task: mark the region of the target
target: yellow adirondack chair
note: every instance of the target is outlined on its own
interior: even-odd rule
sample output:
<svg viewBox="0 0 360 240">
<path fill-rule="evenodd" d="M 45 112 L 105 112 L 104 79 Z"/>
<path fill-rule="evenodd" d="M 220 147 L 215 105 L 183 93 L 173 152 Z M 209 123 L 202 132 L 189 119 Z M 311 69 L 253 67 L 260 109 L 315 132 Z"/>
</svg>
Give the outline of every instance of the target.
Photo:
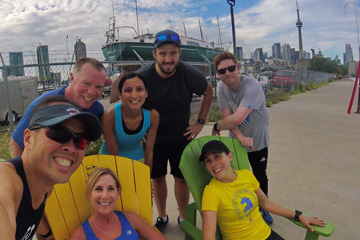
<svg viewBox="0 0 360 240">
<path fill-rule="evenodd" d="M 53 192 L 47 200 L 45 210 L 46 215 L 53 233 L 56 240 L 66 240 L 70 238 L 72 232 L 82 224 L 85 220 L 89 218 L 92 213 L 91 206 L 85 194 L 86 188 L 86 182 L 89 174 L 97 167 L 105 167 L 111 169 L 118 175 L 122 189 L 121 195 L 116 204 L 116 210 L 129 211 L 136 213 L 152 226 L 151 184 L 150 181 L 150 172 L 149 167 L 139 162 L 126 158 L 108 155 L 92 155 L 84 158 L 80 166 L 67 183 L 55 185 Z"/>
</svg>

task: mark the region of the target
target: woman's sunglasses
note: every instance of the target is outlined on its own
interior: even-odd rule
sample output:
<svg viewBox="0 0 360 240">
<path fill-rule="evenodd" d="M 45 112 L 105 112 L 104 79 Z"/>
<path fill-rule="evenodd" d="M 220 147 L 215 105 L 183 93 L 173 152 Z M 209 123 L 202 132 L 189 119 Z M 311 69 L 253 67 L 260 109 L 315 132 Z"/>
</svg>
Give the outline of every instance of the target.
<svg viewBox="0 0 360 240">
<path fill-rule="evenodd" d="M 63 126 L 57 125 L 54 126 L 45 127 L 43 126 L 35 126 L 30 128 L 30 130 L 34 130 L 42 128 L 47 128 L 45 131 L 45 135 L 50 139 L 59 143 L 64 144 L 68 142 L 69 140 L 73 139 L 74 144 L 78 150 L 86 150 L 90 142 L 86 140 L 82 135 L 83 134 L 77 134 L 73 132 L 69 129 Z"/>
<path fill-rule="evenodd" d="M 227 69 L 229 72 L 234 72 L 237 66 L 238 65 L 233 65 L 231 66 L 230 66 L 226 68 L 218 69 L 217 72 L 221 75 L 225 74 Z"/>
</svg>

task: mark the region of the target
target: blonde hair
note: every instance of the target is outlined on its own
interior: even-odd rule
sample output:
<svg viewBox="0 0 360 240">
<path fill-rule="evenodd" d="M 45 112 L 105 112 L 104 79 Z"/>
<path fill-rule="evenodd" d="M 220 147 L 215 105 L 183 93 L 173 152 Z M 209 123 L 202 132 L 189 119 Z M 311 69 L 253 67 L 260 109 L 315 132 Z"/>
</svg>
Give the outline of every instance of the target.
<svg viewBox="0 0 360 240">
<path fill-rule="evenodd" d="M 86 196 L 89 197 L 93 189 L 95 184 L 100 177 L 104 175 L 108 175 L 112 176 L 116 184 L 117 189 L 121 190 L 121 185 L 119 180 L 115 173 L 111 170 L 107 168 L 99 167 L 94 170 L 94 171 L 90 173 L 86 186 Z"/>
</svg>

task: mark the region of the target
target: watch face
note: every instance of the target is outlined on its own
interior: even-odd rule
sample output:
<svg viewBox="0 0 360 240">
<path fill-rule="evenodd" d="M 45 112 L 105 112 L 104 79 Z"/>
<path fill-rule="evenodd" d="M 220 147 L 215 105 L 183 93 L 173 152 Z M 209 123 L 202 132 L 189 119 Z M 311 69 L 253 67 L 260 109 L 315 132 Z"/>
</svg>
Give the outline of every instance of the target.
<svg viewBox="0 0 360 240">
<path fill-rule="evenodd" d="M 201 119 L 198 119 L 198 123 L 203 124 L 205 124 L 205 120 Z"/>
</svg>

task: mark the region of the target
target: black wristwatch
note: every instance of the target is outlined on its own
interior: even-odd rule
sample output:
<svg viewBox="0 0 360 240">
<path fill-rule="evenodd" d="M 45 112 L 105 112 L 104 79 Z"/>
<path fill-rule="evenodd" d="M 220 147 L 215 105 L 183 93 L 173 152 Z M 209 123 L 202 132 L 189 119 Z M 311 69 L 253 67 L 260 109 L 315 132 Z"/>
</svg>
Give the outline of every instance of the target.
<svg viewBox="0 0 360 240">
<path fill-rule="evenodd" d="M 217 129 L 218 122 L 217 124 L 216 122 L 213 126 L 213 130 L 218 131 L 216 132 L 220 132 L 221 131 Z"/>
<path fill-rule="evenodd" d="M 299 221 L 301 220 L 299 218 L 302 213 L 301 211 L 295 210 L 295 213 L 294 220 Z"/>
<path fill-rule="evenodd" d="M 198 123 L 203 125 L 204 123 L 205 125 L 205 120 L 203 119 L 198 119 L 197 121 Z"/>
</svg>

